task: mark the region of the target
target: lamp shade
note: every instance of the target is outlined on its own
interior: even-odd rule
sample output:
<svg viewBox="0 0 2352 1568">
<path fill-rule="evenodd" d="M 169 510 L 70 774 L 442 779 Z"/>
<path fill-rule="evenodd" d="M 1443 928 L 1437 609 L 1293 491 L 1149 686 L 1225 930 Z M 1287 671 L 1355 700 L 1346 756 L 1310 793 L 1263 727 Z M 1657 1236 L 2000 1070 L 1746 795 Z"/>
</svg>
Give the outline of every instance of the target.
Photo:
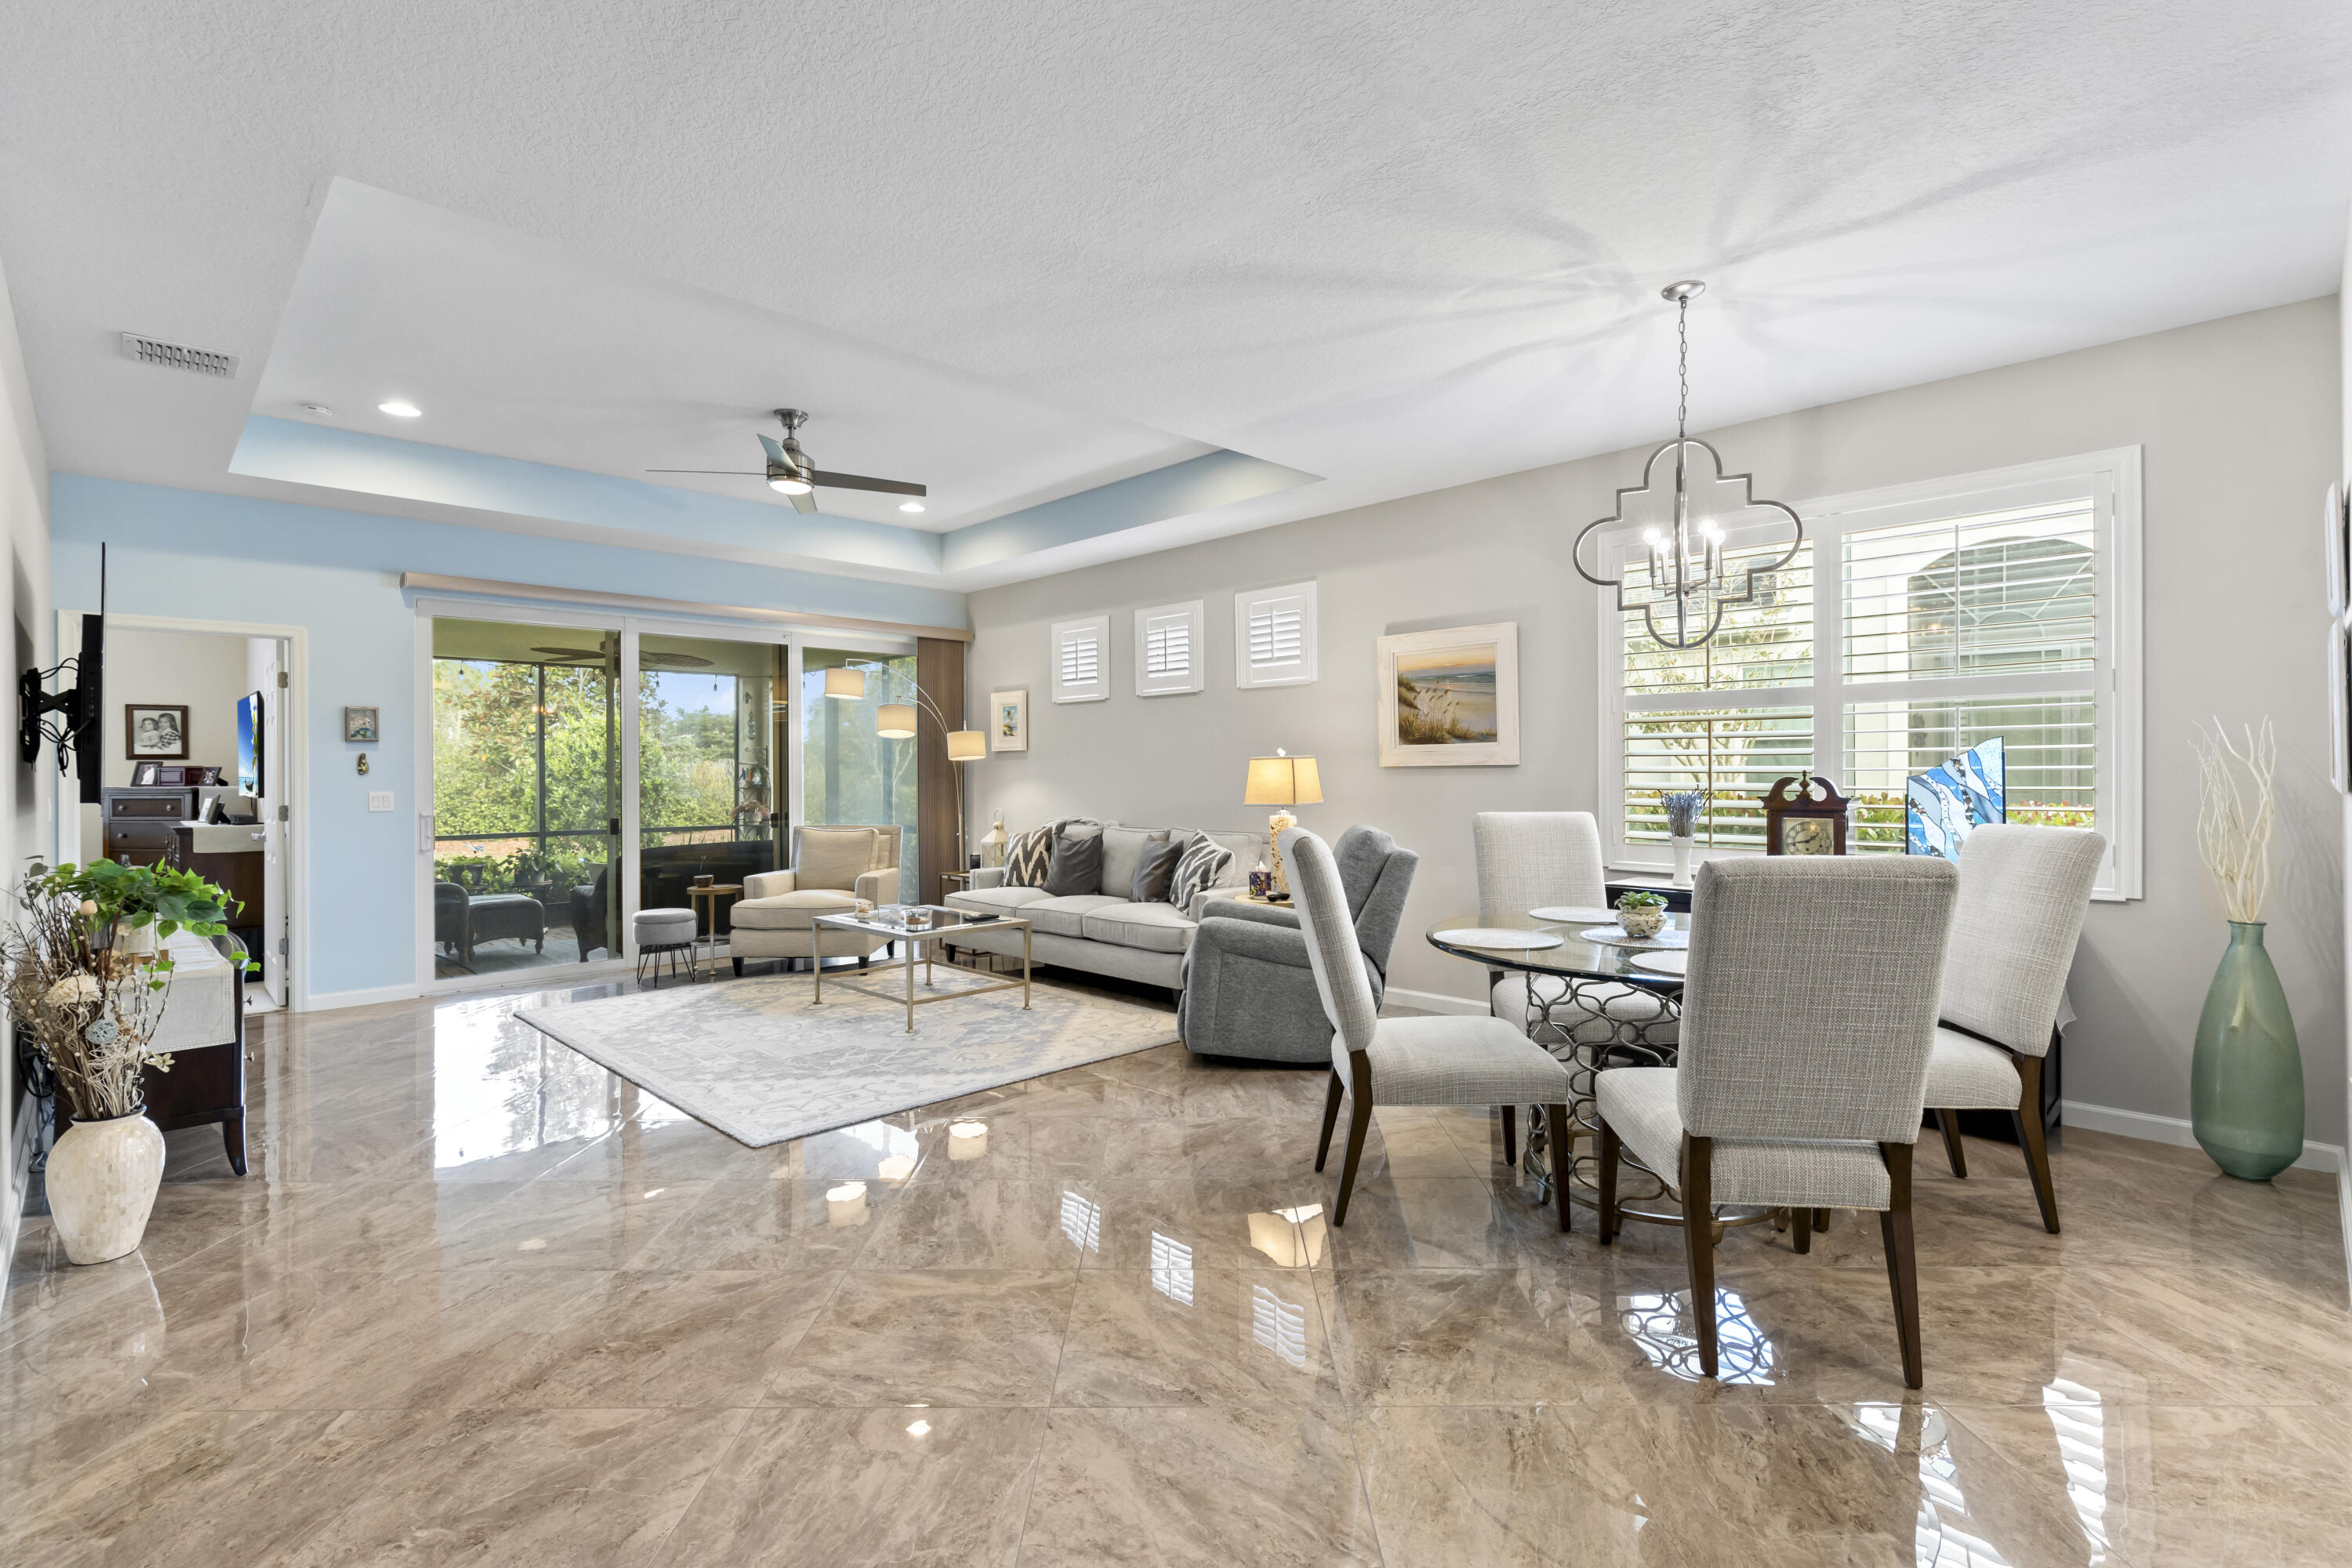
<svg viewBox="0 0 2352 1568">
<path fill-rule="evenodd" d="M 864 670 L 845 667 L 838 667 L 825 670 L 824 695 L 829 698 L 862 700 L 866 694 L 866 679 Z"/>
<path fill-rule="evenodd" d="M 961 763 L 980 760 L 985 755 L 985 735 L 981 731 L 959 730 L 947 734 L 948 754 L 950 761 Z"/>
<path fill-rule="evenodd" d="M 884 738 L 901 739 L 913 737 L 916 733 L 917 713 L 913 706 L 903 704 L 883 704 L 877 710 L 877 734 Z"/>
<path fill-rule="evenodd" d="M 1252 758 L 1248 764 L 1244 805 L 1288 805 L 1318 804 L 1322 800 L 1317 760 L 1312 757 L 1278 756 Z"/>
</svg>

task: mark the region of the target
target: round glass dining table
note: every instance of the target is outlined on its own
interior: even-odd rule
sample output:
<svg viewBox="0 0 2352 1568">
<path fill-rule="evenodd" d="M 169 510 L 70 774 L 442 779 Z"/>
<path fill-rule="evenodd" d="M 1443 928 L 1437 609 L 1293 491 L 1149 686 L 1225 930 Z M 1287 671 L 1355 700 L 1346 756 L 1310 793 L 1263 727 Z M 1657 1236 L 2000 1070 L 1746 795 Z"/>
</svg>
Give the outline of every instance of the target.
<svg viewBox="0 0 2352 1568">
<path fill-rule="evenodd" d="M 1569 1182 L 1571 1199 L 1585 1207 L 1597 1207 L 1598 1118 L 1592 1086 L 1598 1072 L 1619 1067 L 1675 1064 L 1690 916 L 1669 914 L 1657 937 L 1647 942 L 1625 936 L 1612 910 L 1595 906 L 1458 915 L 1434 923 L 1425 935 L 1433 948 L 1486 967 L 1497 1014 L 1523 1026 L 1528 1037 L 1568 1067 L 1570 1076 L 1570 1150 L 1550 1151 L 1540 1110 L 1529 1106 L 1520 1170 L 1538 1184 L 1538 1203 L 1549 1203 L 1556 1165 Z M 1620 1202 L 1625 1217 L 1679 1225 L 1679 1211 L 1661 1180 L 1654 1191 L 1624 1190 Z M 1741 1223 L 1750 1216 L 1718 1210 L 1717 1222 Z"/>
</svg>

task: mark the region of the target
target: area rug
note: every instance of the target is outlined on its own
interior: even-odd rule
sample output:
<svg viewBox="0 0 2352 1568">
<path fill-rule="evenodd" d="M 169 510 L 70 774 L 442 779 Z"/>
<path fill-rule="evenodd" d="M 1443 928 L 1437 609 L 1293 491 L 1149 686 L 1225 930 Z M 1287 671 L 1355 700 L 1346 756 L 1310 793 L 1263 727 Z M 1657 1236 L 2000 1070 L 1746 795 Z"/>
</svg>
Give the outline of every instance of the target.
<svg viewBox="0 0 2352 1568">
<path fill-rule="evenodd" d="M 907 1034 L 904 1005 L 856 993 L 828 980 L 822 1006 L 812 1003 L 812 977 L 805 973 L 680 986 L 518 1012 L 516 1016 L 698 1120 L 754 1148 L 1174 1042 L 1178 1037 L 1174 1015 L 1123 1002 L 1034 986 L 1028 1011 L 1016 989 L 916 1008 L 916 1033 Z M 940 966 L 935 987 L 919 987 L 918 996 L 984 986 L 1002 978 Z M 875 968 L 858 978 L 878 989 L 903 984 L 902 972 Z"/>
</svg>

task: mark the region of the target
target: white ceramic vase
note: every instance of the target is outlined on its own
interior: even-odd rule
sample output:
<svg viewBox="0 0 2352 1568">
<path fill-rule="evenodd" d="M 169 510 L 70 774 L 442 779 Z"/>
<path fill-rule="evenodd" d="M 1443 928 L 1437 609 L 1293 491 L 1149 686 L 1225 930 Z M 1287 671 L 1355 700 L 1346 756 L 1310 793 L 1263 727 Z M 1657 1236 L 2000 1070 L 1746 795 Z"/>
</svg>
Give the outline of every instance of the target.
<svg viewBox="0 0 2352 1568">
<path fill-rule="evenodd" d="M 1693 886 L 1692 858 L 1694 840 L 1693 837 L 1676 837 L 1670 839 L 1674 858 L 1672 886 L 1680 889 L 1687 889 Z"/>
<path fill-rule="evenodd" d="M 102 1121 L 73 1122 L 50 1150 L 44 1173 L 46 1194 L 58 1233 L 71 1263 L 96 1264 L 122 1257 L 138 1247 L 159 1188 L 164 1160 L 164 1141 L 159 1128 L 142 1112 Z"/>
</svg>

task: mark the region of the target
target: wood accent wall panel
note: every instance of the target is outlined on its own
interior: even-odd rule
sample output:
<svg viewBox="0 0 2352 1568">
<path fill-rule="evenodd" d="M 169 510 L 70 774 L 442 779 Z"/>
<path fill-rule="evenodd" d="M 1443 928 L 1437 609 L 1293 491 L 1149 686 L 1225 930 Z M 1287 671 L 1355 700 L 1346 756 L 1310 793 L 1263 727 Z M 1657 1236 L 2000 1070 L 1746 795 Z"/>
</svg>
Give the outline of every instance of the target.
<svg viewBox="0 0 2352 1568">
<path fill-rule="evenodd" d="M 942 902 L 941 873 L 961 868 L 957 842 L 961 781 L 959 766 L 948 759 L 944 734 L 924 716 L 918 719 L 919 899 L 932 904 Z M 965 643 L 922 637 L 917 639 L 917 684 L 954 729 L 965 723 Z"/>
</svg>

